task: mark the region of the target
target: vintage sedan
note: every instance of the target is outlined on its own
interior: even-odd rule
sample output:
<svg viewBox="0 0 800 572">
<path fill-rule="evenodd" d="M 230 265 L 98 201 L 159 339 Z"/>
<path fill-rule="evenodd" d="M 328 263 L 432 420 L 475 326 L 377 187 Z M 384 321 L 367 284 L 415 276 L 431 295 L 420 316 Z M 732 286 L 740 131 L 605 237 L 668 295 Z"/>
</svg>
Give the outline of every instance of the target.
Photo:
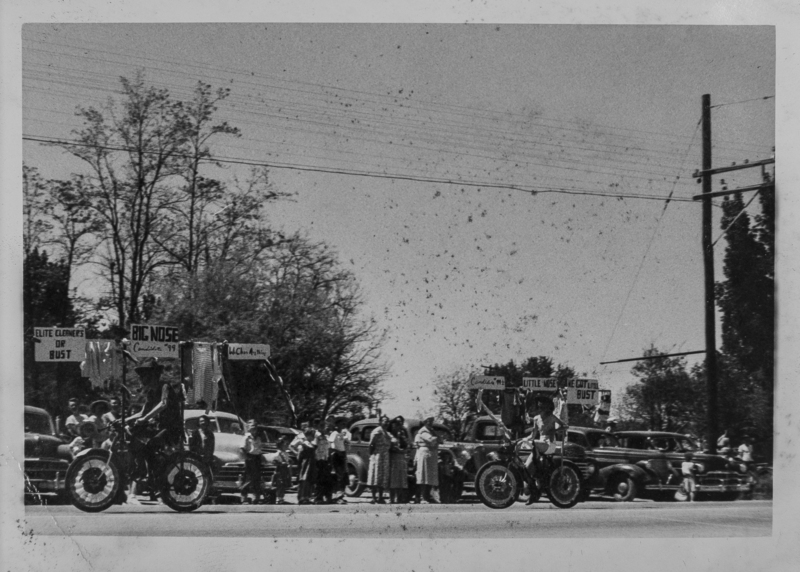
<svg viewBox="0 0 800 572">
<path fill-rule="evenodd" d="M 349 483 L 345 493 L 349 496 L 354 497 L 360 496 L 366 488 L 367 474 L 369 463 L 369 442 L 371 433 L 379 424 L 377 417 L 356 422 L 350 427 L 351 439 L 347 460 Z M 441 502 L 446 503 L 457 502 L 463 491 L 463 480 L 461 464 L 457 460 L 452 449 L 452 434 L 449 428 L 441 424 L 434 424 L 434 431 L 443 442 L 439 449 L 440 477 L 439 497 Z M 409 489 L 413 490 L 415 484 L 414 461 L 415 454 L 414 439 L 422 424 L 420 419 L 406 419 L 404 425 L 409 446 L 406 452 L 409 477 Z"/>
<path fill-rule="evenodd" d="M 68 445 L 57 436 L 53 421 L 47 410 L 25 405 L 24 412 L 24 460 L 25 498 L 26 502 L 46 503 L 65 502 L 64 491 L 64 478 L 72 458 Z"/>
<path fill-rule="evenodd" d="M 216 411 L 207 414 L 202 410 L 194 410 L 186 409 L 184 413 L 184 427 L 188 434 L 197 429 L 199 416 L 206 414 L 210 418 L 210 424 L 215 437 L 214 459 L 212 469 L 213 481 L 211 497 L 232 496 L 239 496 L 244 477 L 244 456 L 241 450 L 243 444 L 245 422 L 239 417 L 231 413 Z M 261 488 L 268 493 L 271 491 L 271 481 L 275 472 L 274 453 L 277 449 L 277 436 L 286 428 L 260 427 L 262 439 L 269 442 L 272 435 L 272 447 L 268 444 L 261 470 Z M 294 429 L 287 430 L 293 433 Z"/>
<path fill-rule="evenodd" d="M 607 495 L 618 501 L 631 501 L 638 496 L 663 497 L 674 495 L 681 482 L 680 469 L 676 472 L 665 456 L 646 451 L 622 446 L 613 433 L 596 428 L 570 427 L 568 434 L 568 441 L 585 447 L 587 458 L 593 463 L 595 468 L 588 482 L 590 494 Z"/>
<path fill-rule="evenodd" d="M 694 453 L 693 461 L 697 468 L 696 476 L 697 494 L 708 494 L 713 498 L 731 500 L 743 494 L 748 494 L 752 491 L 754 480 L 747 472 L 747 468 L 743 465 L 733 468 L 723 456 L 703 453 L 697 443 L 691 437 L 677 433 L 648 431 L 623 431 L 614 433 L 621 448 L 637 452 L 631 456 L 638 459 L 636 465 L 651 469 L 650 478 L 641 482 L 648 491 L 665 491 L 673 493 L 679 489 L 681 481 L 681 465 L 687 452 Z"/>
</svg>

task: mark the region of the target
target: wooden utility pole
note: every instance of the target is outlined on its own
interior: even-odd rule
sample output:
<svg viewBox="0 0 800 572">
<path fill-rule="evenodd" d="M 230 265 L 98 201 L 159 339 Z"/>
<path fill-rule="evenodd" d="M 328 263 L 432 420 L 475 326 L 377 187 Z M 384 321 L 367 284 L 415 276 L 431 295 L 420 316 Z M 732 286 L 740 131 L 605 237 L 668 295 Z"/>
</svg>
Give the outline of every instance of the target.
<svg viewBox="0 0 800 572">
<path fill-rule="evenodd" d="M 707 446 L 712 453 L 716 452 L 716 443 L 718 431 L 717 405 L 718 401 L 717 388 L 717 366 L 715 329 L 714 260 L 713 256 L 711 199 L 712 175 L 709 171 L 712 167 L 711 122 L 711 111 L 710 94 L 703 94 L 702 99 L 702 193 L 704 197 L 702 208 L 702 241 L 704 265 L 705 301 L 706 382 L 707 388 L 707 421 L 706 436 Z"/>
</svg>

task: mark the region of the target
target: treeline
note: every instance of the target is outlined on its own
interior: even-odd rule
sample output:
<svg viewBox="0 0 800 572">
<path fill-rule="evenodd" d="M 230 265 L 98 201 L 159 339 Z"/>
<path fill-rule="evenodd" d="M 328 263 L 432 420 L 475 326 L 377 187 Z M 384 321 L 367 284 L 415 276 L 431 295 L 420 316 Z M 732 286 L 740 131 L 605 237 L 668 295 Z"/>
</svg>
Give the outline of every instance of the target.
<svg viewBox="0 0 800 572">
<path fill-rule="evenodd" d="M 231 93 L 198 81 L 191 98 L 184 101 L 147 84 L 142 73 L 120 80 L 120 95 L 102 107 L 79 107 L 72 142 L 59 144 L 65 152 L 80 160 L 83 168 L 66 180 L 46 180 L 35 166 L 24 165 L 24 256 L 25 402 L 62 413 L 67 396 L 74 394 L 89 400 L 99 396 L 80 378 L 75 364 L 36 364 L 33 360 L 33 326 L 85 326 L 89 337 L 123 338 L 131 323 L 162 323 L 179 327 L 184 340 L 270 343 L 273 361 L 297 410 L 294 416 L 262 368 L 237 364 L 231 398 L 238 402 L 242 415 L 288 422 L 331 414 L 351 415 L 381 399 L 381 382 L 386 372 L 380 354 L 385 337 L 375 321 L 363 315 L 363 301 L 355 277 L 341 265 L 330 246 L 275 227 L 268 219 L 269 205 L 291 197 L 273 184 L 266 169 L 253 169 L 244 179 L 228 175 L 216 159 L 214 143 L 241 136 L 240 129 L 216 118 L 218 104 Z M 78 298 L 72 283 L 77 273 L 92 276 L 92 299 Z"/>
</svg>

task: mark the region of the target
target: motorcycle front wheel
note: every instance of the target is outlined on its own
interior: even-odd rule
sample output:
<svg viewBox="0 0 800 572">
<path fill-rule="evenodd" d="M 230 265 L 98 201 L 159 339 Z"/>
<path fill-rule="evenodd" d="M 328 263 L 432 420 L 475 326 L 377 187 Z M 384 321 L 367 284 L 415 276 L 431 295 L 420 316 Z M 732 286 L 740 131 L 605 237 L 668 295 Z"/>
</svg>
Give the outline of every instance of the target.
<svg viewBox="0 0 800 572">
<path fill-rule="evenodd" d="M 581 499 L 581 479 L 577 470 L 569 465 L 565 464 L 553 469 L 549 479 L 547 493 L 550 500 L 557 508 L 570 508 L 576 505 Z"/>
<path fill-rule="evenodd" d="M 476 476 L 475 483 L 476 494 L 483 504 L 490 508 L 497 509 L 503 509 L 512 506 L 516 501 L 520 493 L 522 483 L 511 469 L 501 462 L 492 462 L 484 465 L 480 468 Z"/>
<path fill-rule="evenodd" d="M 194 511 L 202 505 L 210 490 L 212 477 L 210 470 L 204 462 L 193 455 L 184 453 L 178 453 L 168 458 L 163 470 L 160 491 L 163 502 L 172 509 L 179 512 L 187 512 Z"/>
<path fill-rule="evenodd" d="M 79 509 L 86 512 L 100 512 L 109 508 L 116 500 L 122 486 L 120 472 L 114 461 L 109 461 L 107 453 L 101 452 L 90 452 L 76 458 L 70 465 L 65 476 L 65 488 L 67 497 L 72 504 Z"/>
</svg>

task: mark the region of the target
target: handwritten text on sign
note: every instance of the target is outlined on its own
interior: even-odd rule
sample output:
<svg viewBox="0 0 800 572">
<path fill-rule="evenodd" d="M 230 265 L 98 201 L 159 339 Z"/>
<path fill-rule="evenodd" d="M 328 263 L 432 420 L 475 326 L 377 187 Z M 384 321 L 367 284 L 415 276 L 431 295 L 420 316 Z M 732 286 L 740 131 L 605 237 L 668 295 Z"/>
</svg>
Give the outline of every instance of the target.
<svg viewBox="0 0 800 572">
<path fill-rule="evenodd" d="M 228 359 L 233 360 L 260 360 L 267 359 L 270 355 L 270 346 L 267 344 L 246 344 L 230 343 L 228 346 Z"/>
<path fill-rule="evenodd" d="M 131 349 L 134 356 L 138 358 L 148 357 L 167 358 L 179 358 L 179 345 L 178 328 L 169 326 L 155 325 L 147 325 L 133 324 L 131 327 Z"/>
<path fill-rule="evenodd" d="M 34 328 L 34 337 L 40 340 L 35 343 L 35 362 L 82 362 L 85 358 L 86 337 L 84 329 L 78 328 Z"/>
<path fill-rule="evenodd" d="M 502 376 L 496 376 L 474 375 L 468 381 L 468 387 L 471 389 L 505 389 L 505 378 Z"/>
<path fill-rule="evenodd" d="M 567 403 L 591 406 L 597 405 L 599 398 L 599 388 L 598 381 L 593 379 L 571 378 L 566 382 L 567 390 Z M 558 380 L 555 378 L 526 378 L 522 379 L 522 387 L 526 388 L 532 391 L 551 392 L 558 388 Z"/>
</svg>

